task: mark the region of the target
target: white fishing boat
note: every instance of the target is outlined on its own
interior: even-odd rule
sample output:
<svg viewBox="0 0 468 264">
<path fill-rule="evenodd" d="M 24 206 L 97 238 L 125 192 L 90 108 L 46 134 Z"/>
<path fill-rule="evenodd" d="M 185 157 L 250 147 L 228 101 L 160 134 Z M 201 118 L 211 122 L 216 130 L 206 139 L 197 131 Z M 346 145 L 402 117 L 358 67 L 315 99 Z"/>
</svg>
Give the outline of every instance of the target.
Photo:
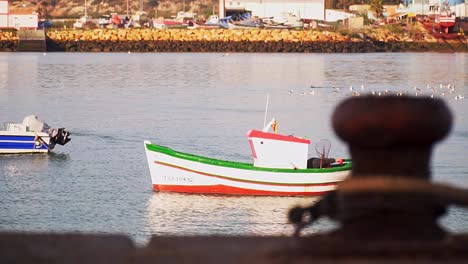
<svg viewBox="0 0 468 264">
<path fill-rule="evenodd" d="M 22 123 L 6 122 L 4 124 L 4 130 L 0 130 L 0 154 L 32 153 L 47 153 L 54 148 L 56 144 L 64 145 L 71 140 L 70 133 L 63 128 L 55 129 L 41 121 L 35 115 L 31 115 L 24 118 Z"/>
<path fill-rule="evenodd" d="M 263 25 L 267 28 L 271 28 L 288 29 L 295 28 L 299 29 L 300 28 L 304 28 L 304 23 L 301 18 L 291 13 L 287 12 L 283 12 L 278 16 L 271 18 L 264 19 L 265 24 Z"/>
<path fill-rule="evenodd" d="M 147 159 L 154 191 L 170 192 L 216 194 L 241 195 L 307 196 L 320 195 L 335 189 L 336 185 L 349 175 L 351 168 L 351 160 L 336 160 L 327 158 L 329 148 L 321 150 L 319 158 L 308 158 L 308 148 L 310 140 L 303 138 L 267 131 L 271 127 L 276 128 L 276 122 L 274 118 L 262 131 L 256 130 L 249 130 L 247 135 L 254 162 L 248 163 L 215 159 L 181 152 L 146 141 L 144 143 Z"/>
</svg>

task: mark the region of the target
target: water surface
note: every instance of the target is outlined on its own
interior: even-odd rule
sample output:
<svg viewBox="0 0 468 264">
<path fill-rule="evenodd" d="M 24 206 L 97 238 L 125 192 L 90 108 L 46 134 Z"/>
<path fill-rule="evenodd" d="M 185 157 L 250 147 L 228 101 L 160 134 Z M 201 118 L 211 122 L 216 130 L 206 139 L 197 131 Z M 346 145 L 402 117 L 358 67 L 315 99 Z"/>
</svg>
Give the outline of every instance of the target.
<svg viewBox="0 0 468 264">
<path fill-rule="evenodd" d="M 324 137 L 332 142 L 331 156 L 349 157 L 347 146 L 335 136 L 330 124 L 330 118 L 336 105 L 353 93 L 392 92 L 422 93 L 444 98 L 454 115 L 454 126 L 449 137 L 435 146 L 432 167 L 434 180 L 468 188 L 468 173 L 465 151 L 468 147 L 468 100 L 455 100 L 455 96 L 468 94 L 468 54 L 409 53 L 334 54 L 231 54 L 209 53 L 0 53 L 0 121 L 21 121 L 26 115 L 36 114 L 53 127 L 64 127 L 72 132 L 72 141 L 49 155 L 0 155 L 0 231 L 68 231 L 127 234 L 137 242 L 145 242 L 151 234 L 166 235 L 290 235 L 293 229 L 286 221 L 286 213 L 291 206 L 298 204 L 309 205 L 315 198 L 267 197 L 236 197 L 153 193 L 142 140 L 148 140 L 186 152 L 229 160 L 252 161 L 245 133 L 251 128 L 261 129 L 264 122 L 266 97 L 269 93 L 268 118 L 276 117 L 280 132 L 310 138 L 312 142 L 309 155 L 315 155 L 313 144 Z M 453 206 L 441 221 L 444 227 L 455 232 L 468 232 L 468 210 Z M 311 233 L 327 230 L 336 226 L 330 221 L 322 220 L 304 232 Z M 445 87 L 449 84 L 455 87 L 453 94 Z"/>
</svg>

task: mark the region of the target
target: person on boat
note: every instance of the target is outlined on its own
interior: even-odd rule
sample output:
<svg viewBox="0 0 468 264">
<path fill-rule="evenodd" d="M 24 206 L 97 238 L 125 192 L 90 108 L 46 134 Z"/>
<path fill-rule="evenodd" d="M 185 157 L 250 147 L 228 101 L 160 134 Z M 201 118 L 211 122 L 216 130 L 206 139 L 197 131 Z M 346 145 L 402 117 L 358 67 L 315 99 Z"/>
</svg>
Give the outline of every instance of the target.
<svg viewBox="0 0 468 264">
<path fill-rule="evenodd" d="M 273 129 L 274 133 L 278 133 L 278 129 L 276 120 L 274 117 L 269 123 L 265 125 L 265 127 L 261 130 L 264 132 L 268 132 L 270 128 Z"/>
<path fill-rule="evenodd" d="M 131 17 L 129 18 L 127 19 L 129 20 L 126 20 L 125 28 L 132 28 L 134 26 L 134 22 L 132 17 Z"/>
</svg>

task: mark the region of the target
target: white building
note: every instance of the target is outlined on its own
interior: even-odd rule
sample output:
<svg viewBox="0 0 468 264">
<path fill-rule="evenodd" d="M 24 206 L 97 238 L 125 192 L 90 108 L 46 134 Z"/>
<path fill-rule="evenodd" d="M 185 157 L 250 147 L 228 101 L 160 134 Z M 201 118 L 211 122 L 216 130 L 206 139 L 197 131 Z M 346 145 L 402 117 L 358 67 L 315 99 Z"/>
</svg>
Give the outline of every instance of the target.
<svg viewBox="0 0 468 264">
<path fill-rule="evenodd" d="M 4 28 L 8 27 L 8 1 L 0 0 L 0 28 Z"/>
<path fill-rule="evenodd" d="M 326 21 L 329 22 L 334 22 L 351 18 L 356 17 L 356 15 L 352 13 L 346 12 L 341 10 L 327 9 L 326 12 Z"/>
<path fill-rule="evenodd" d="M 8 8 L 9 4 L 8 0 L 0 0 L 0 28 L 6 28 L 29 29 L 36 29 L 38 25 L 38 14 L 10 14 Z"/>
<path fill-rule="evenodd" d="M 461 17 L 463 18 L 468 16 L 468 0 L 404 0 L 406 7 L 401 9 L 405 11 L 410 12 L 417 14 L 422 14 L 427 15 L 434 14 L 438 14 L 441 6 L 446 2 L 450 5 L 450 11 L 454 13 L 456 17 Z"/>
<path fill-rule="evenodd" d="M 236 13 L 250 12 L 252 16 L 263 17 L 270 17 L 281 16 L 287 13 L 291 14 L 303 19 L 325 20 L 325 0 L 219 0 L 219 11 L 220 17 L 224 17 Z"/>
</svg>

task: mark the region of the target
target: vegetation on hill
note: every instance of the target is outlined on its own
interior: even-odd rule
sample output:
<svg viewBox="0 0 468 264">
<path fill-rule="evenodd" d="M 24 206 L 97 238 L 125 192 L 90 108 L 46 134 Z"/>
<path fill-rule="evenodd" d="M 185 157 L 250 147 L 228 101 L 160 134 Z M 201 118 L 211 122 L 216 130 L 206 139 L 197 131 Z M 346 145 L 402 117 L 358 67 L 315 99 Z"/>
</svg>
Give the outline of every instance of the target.
<svg viewBox="0 0 468 264">
<path fill-rule="evenodd" d="M 84 7 L 86 1 L 87 9 L 87 14 L 92 17 L 98 17 L 104 14 L 116 13 L 121 14 L 126 14 L 128 5 L 128 13 L 132 14 L 139 10 L 143 10 L 149 13 L 150 16 L 157 17 L 170 17 L 182 10 L 195 12 L 203 16 L 207 16 L 211 14 L 215 5 L 215 11 L 217 11 L 218 0 L 196 0 L 194 1 L 184 0 L 119 0 L 35 0 L 31 1 L 17 0 L 9 0 L 10 4 L 9 9 L 11 13 L 21 12 L 22 13 L 35 11 L 43 18 L 77 18 L 84 15 Z"/>
<path fill-rule="evenodd" d="M 86 2 L 88 15 L 94 17 L 98 17 L 104 14 L 116 13 L 123 14 L 127 14 L 127 3 L 128 5 L 128 13 L 132 14 L 141 9 L 147 12 L 153 17 L 170 17 L 176 15 L 177 12 L 182 10 L 194 12 L 203 17 L 207 17 L 214 12 L 217 12 L 219 0 L 34 0 L 30 1 L 20 0 L 9 0 L 10 4 L 10 13 L 38 12 L 42 18 L 77 18 L 84 15 L 84 7 Z M 398 4 L 401 0 L 325 0 L 327 8 L 347 10 L 351 4 L 368 4 L 379 7 L 383 4 Z"/>
</svg>

